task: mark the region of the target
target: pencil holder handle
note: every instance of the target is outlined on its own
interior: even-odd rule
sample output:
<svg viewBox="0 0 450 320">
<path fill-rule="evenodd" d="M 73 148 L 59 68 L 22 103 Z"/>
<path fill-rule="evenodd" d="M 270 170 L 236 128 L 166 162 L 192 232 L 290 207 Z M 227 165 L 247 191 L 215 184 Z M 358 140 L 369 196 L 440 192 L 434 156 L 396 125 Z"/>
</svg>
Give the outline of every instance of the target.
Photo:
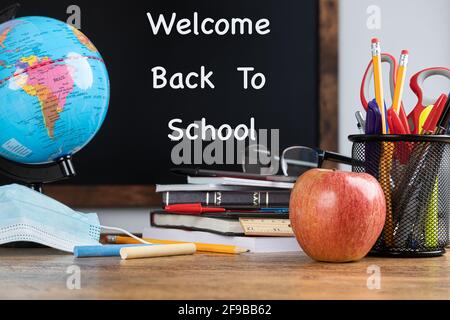
<svg viewBox="0 0 450 320">
<path fill-rule="evenodd" d="M 386 222 L 382 233 L 371 252 L 372 255 L 404 257 L 422 257 L 439 256 L 445 253 L 445 248 L 449 242 L 450 183 L 450 136 L 425 135 L 355 135 L 348 138 L 353 144 L 352 156 L 357 162 L 353 166 L 353 171 L 369 173 L 377 179 L 382 187 L 386 198 Z"/>
</svg>

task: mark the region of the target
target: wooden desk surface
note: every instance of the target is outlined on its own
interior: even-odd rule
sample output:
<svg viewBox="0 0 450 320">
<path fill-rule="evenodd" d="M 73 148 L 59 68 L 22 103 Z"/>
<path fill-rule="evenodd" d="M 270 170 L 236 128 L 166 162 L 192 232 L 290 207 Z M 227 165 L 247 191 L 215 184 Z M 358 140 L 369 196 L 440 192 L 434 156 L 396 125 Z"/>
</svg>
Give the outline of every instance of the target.
<svg viewBox="0 0 450 320">
<path fill-rule="evenodd" d="M 189 256 L 122 261 L 118 258 L 98 258 L 76 259 L 72 256 L 49 249 L 10 249 L 0 248 L 0 298 L 7 299 L 261 299 L 450 299 L 450 263 L 448 254 L 442 257 L 422 259 L 390 259 L 368 258 L 356 263 L 339 264 L 317 263 L 300 253 L 280 254 L 247 254 L 238 256 L 228 255 L 200 254 Z M 367 268 L 372 265 L 380 266 L 381 273 L 381 290 L 371 290 L 367 289 Z M 79 266 L 81 271 L 81 290 L 68 290 L 66 284 L 68 276 L 67 268 L 73 265 Z"/>
</svg>

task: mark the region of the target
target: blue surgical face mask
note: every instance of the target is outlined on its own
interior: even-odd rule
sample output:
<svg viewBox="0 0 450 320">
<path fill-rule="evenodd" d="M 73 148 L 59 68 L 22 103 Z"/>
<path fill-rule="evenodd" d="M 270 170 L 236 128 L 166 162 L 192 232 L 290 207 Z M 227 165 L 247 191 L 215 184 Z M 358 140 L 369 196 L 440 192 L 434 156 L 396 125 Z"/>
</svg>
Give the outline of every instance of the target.
<svg viewBox="0 0 450 320">
<path fill-rule="evenodd" d="M 85 214 L 77 212 L 49 197 L 23 186 L 14 184 L 0 187 L 0 244 L 22 241 L 35 242 L 64 251 L 73 252 L 74 246 L 93 245 L 98 245 L 100 236 L 100 223 L 97 214 Z"/>
</svg>

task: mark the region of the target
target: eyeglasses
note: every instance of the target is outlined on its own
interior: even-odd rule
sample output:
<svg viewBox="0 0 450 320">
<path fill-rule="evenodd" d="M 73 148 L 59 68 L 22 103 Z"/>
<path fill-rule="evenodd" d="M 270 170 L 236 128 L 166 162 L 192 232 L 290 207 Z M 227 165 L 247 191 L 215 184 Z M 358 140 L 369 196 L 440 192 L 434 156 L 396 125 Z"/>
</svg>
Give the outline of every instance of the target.
<svg viewBox="0 0 450 320">
<path fill-rule="evenodd" d="M 355 163 L 354 159 L 337 153 L 326 151 L 316 148 L 312 148 L 301 146 L 295 146 L 285 149 L 282 153 L 281 158 L 277 155 L 272 155 L 263 145 L 250 145 L 245 151 L 242 163 L 243 172 L 266 175 L 274 175 L 278 174 L 280 163 L 283 175 L 296 177 L 311 169 L 322 167 L 324 161 L 330 161 L 343 164 L 351 165 Z"/>
</svg>

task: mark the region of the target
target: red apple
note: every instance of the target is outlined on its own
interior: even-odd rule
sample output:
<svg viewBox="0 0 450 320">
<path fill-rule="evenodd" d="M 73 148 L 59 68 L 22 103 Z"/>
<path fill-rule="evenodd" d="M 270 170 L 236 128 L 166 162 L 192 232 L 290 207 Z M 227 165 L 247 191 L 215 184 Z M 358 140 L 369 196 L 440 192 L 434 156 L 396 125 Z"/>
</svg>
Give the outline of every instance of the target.
<svg viewBox="0 0 450 320">
<path fill-rule="evenodd" d="M 314 169 L 308 171 L 298 179 L 291 194 L 290 205 L 290 214 L 291 224 L 297 239 L 304 252 L 312 258 L 318 261 L 331 262 L 347 262 L 360 260 L 369 252 L 382 232 L 386 216 L 386 205 L 383 190 L 375 178 L 368 174 L 319 169 Z"/>
</svg>

